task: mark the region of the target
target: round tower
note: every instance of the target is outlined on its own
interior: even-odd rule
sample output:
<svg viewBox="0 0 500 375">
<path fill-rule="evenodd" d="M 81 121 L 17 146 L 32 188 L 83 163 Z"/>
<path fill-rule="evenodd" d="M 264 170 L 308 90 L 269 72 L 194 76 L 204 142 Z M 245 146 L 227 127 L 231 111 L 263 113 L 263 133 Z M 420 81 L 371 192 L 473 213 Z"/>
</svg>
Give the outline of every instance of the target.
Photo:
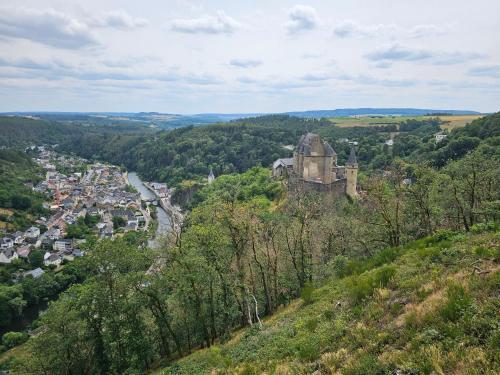
<svg viewBox="0 0 500 375">
<path fill-rule="evenodd" d="M 347 178 L 346 187 L 346 194 L 352 198 L 357 198 L 357 191 L 356 187 L 357 185 L 357 181 L 358 165 L 356 156 L 354 146 L 352 146 L 348 160 L 346 164 L 346 180 Z"/>
</svg>

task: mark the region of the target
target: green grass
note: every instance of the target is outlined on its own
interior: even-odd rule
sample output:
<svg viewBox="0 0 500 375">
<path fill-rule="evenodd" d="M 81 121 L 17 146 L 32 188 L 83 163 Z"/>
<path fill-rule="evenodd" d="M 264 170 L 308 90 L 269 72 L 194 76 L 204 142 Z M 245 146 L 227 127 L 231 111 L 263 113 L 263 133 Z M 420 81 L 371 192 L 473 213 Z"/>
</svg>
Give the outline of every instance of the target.
<svg viewBox="0 0 500 375">
<path fill-rule="evenodd" d="M 337 276 L 327 281 L 321 288 L 305 290 L 302 300 L 297 300 L 273 316 L 265 319 L 262 331 L 255 326 L 241 331 L 228 343 L 198 351 L 159 372 L 166 374 L 309 374 L 319 370 L 321 374 L 389 374 L 400 368 L 406 374 L 449 374 L 496 374 L 500 369 L 498 350 L 500 343 L 498 313 L 500 306 L 498 295 L 500 280 L 498 257 L 499 231 L 471 234 L 440 233 L 433 237 L 413 242 L 402 248 L 386 249 L 367 261 L 339 261 L 334 272 Z"/>
</svg>

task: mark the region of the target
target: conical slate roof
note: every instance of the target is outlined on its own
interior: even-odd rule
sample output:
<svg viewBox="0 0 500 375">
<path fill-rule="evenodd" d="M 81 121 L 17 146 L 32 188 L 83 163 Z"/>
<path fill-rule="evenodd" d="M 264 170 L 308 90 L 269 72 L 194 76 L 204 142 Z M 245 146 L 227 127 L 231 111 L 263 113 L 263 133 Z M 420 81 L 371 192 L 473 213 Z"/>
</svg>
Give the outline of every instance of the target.
<svg viewBox="0 0 500 375">
<path fill-rule="evenodd" d="M 348 159 L 347 164 L 348 165 L 356 166 L 357 164 L 357 158 L 356 156 L 354 147 L 351 147 L 351 149 L 350 154 Z"/>
</svg>

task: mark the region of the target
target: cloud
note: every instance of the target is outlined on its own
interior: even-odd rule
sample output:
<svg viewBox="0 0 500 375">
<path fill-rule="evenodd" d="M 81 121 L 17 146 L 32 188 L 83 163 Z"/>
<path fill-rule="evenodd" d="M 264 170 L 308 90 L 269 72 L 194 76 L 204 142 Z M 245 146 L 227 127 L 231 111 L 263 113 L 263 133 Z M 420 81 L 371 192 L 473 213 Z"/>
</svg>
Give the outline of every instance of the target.
<svg viewBox="0 0 500 375">
<path fill-rule="evenodd" d="M 446 26 L 439 26 L 431 24 L 420 24 L 422 25 L 417 25 L 412 28 L 408 30 L 408 37 L 418 38 L 444 35 L 450 31 L 450 27 Z"/>
<path fill-rule="evenodd" d="M 89 26 L 102 27 L 116 28 L 121 29 L 134 29 L 143 27 L 147 25 L 148 21 L 142 18 L 137 18 L 132 16 L 126 12 L 122 10 L 112 11 L 103 13 L 99 15 L 89 18 L 87 22 Z"/>
<path fill-rule="evenodd" d="M 382 61 L 386 62 L 395 61 L 419 61 L 428 62 L 435 65 L 452 65 L 484 57 L 484 55 L 478 53 L 457 51 L 452 52 L 442 51 L 436 51 L 412 48 L 394 44 L 371 52 L 365 55 L 366 58 L 373 61 Z"/>
<path fill-rule="evenodd" d="M 258 66 L 262 64 L 262 61 L 258 60 L 248 59 L 233 59 L 230 61 L 230 65 L 235 67 L 242 68 L 253 68 Z"/>
<path fill-rule="evenodd" d="M 469 76 L 484 77 L 500 78 L 500 65 L 487 65 L 483 66 L 479 66 L 469 69 L 467 73 Z"/>
<path fill-rule="evenodd" d="M 226 15 L 224 11 L 217 11 L 216 16 L 204 15 L 198 18 L 188 19 L 177 19 L 172 21 L 170 26 L 171 30 L 182 33 L 195 34 L 231 34 L 241 27 L 242 25 L 234 19 L 227 15 Z"/>
<path fill-rule="evenodd" d="M 175 69 L 171 68 L 166 71 L 164 67 L 158 68 L 144 66 L 140 69 L 120 66 L 111 68 L 104 63 L 97 62 L 97 64 L 89 65 L 73 65 L 67 64 L 58 60 L 40 61 L 36 61 L 27 58 L 17 59 L 8 59 L 0 58 L 0 72 L 0 76 L 5 76 L 30 79 L 35 78 L 41 78 L 49 80 L 57 80 L 68 78 L 83 81 L 91 81 L 95 82 L 102 81 L 143 81 L 176 82 L 194 85 L 213 85 L 223 83 L 223 80 L 213 75 L 199 72 L 194 73 L 189 71 L 179 72 Z M 1 68 L 7 69 L 5 72 Z"/>
<path fill-rule="evenodd" d="M 334 34 L 340 38 L 357 37 L 374 37 L 389 33 L 393 33 L 397 30 L 397 26 L 392 24 L 387 25 L 383 24 L 363 26 L 356 22 L 351 20 L 347 20 L 342 22 L 334 28 Z"/>
<path fill-rule="evenodd" d="M 326 73 L 312 73 L 301 76 L 303 77 L 300 78 L 305 81 L 324 81 L 329 80 L 333 78 L 332 76 Z"/>
<path fill-rule="evenodd" d="M 394 24 L 361 25 L 360 23 L 352 20 L 344 20 L 337 25 L 334 29 L 334 33 L 337 37 L 342 38 L 360 37 L 365 38 L 372 38 L 384 36 L 400 36 L 410 38 L 419 38 L 443 35 L 447 33 L 450 28 L 446 26 L 439 26 L 431 24 L 425 24 L 417 25 L 411 28 L 400 27 Z"/>
<path fill-rule="evenodd" d="M 319 18 L 315 9 L 309 6 L 303 5 L 296 5 L 289 9 L 288 14 L 289 19 L 285 26 L 289 34 L 296 34 L 305 31 L 311 30 L 315 28 L 319 25 Z"/>
<path fill-rule="evenodd" d="M 2 8 L 0 11 L 0 35 L 12 38 L 25 39 L 60 48 L 75 49 L 96 45 L 98 44 L 97 40 L 91 31 L 88 25 L 64 13 L 51 9 L 41 10 L 26 8 Z"/>
</svg>

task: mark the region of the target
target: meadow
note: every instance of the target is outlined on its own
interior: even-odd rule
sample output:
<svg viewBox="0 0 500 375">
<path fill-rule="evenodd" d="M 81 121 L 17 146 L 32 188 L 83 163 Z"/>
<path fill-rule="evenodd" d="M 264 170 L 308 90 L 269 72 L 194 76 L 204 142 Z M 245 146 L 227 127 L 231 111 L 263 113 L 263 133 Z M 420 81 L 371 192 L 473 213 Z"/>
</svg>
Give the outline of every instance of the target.
<svg viewBox="0 0 500 375">
<path fill-rule="evenodd" d="M 408 120 L 419 120 L 428 119 L 435 116 L 385 116 L 387 117 L 379 116 L 367 116 L 365 117 L 342 117 L 330 118 L 329 120 L 334 123 L 339 127 L 367 127 L 371 126 L 398 125 L 402 122 Z M 484 116 L 482 115 L 456 115 L 452 116 L 438 116 L 444 123 L 440 128 L 451 130 L 458 127 L 462 127 L 474 120 Z"/>
</svg>

